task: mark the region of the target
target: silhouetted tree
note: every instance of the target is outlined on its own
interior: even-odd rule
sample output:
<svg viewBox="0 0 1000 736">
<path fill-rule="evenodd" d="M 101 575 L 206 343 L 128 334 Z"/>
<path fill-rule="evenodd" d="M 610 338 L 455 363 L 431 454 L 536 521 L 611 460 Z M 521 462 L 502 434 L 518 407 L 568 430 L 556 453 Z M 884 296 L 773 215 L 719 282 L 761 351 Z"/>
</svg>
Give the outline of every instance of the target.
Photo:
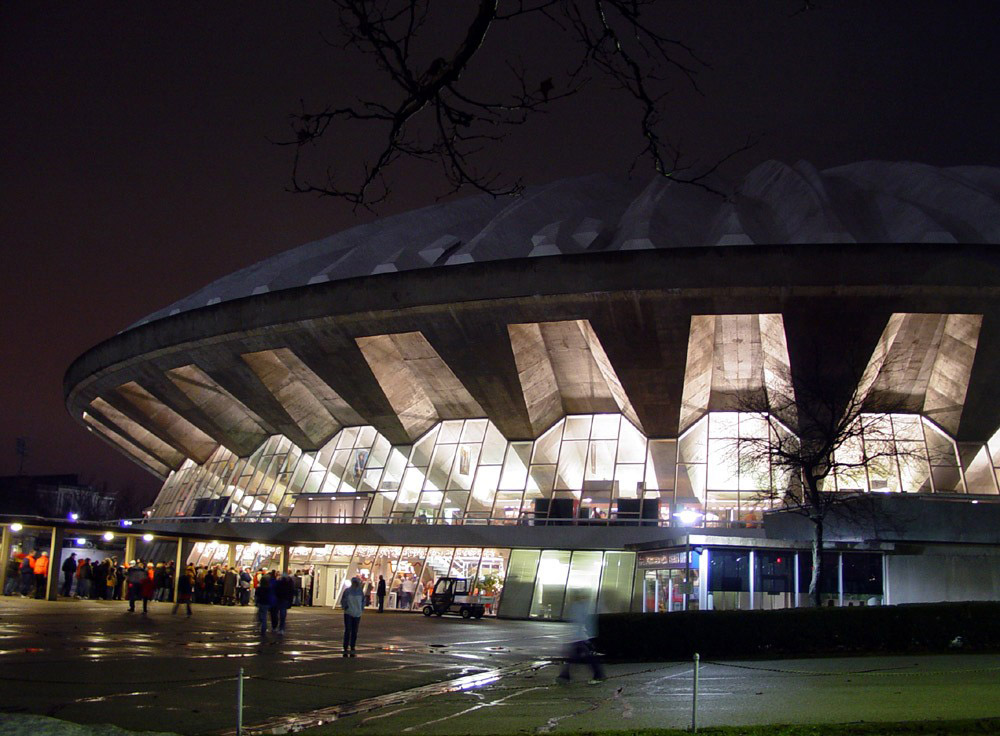
<svg viewBox="0 0 1000 736">
<path fill-rule="evenodd" d="M 670 134 L 664 98 L 678 81 L 699 91 L 696 75 L 708 67 L 691 46 L 663 30 L 666 3 L 661 0 L 475 0 L 432 7 L 430 0 L 330 0 L 338 12 L 340 44 L 356 53 L 358 65 L 374 65 L 387 82 L 376 90 L 367 89 L 351 102 L 303 108 L 290 116 L 292 137 L 275 142 L 295 148 L 290 190 L 341 198 L 357 206 L 370 206 L 390 196 L 389 170 L 402 159 L 421 160 L 439 166 L 452 191 L 467 187 L 495 195 L 516 195 L 523 187 L 520 178 L 499 173 L 485 163 L 494 144 L 533 115 L 601 80 L 603 94 L 610 88 L 634 114 L 639 159 L 648 160 L 658 174 L 720 194 L 708 181 L 722 163 L 755 143 L 752 138 L 716 161 L 702 164 L 686 158 Z M 505 74 L 491 73 L 488 86 L 470 79 L 472 71 L 482 72 L 487 62 L 496 62 L 498 43 L 485 44 L 503 32 L 509 41 L 503 48 L 523 48 L 531 44 L 527 34 L 543 27 L 565 48 L 561 71 L 527 69 L 514 51 L 504 53 Z M 342 149 L 360 144 L 350 125 L 363 123 L 367 139 L 373 130 L 380 131 L 360 173 L 345 172 L 336 161 L 311 175 L 304 172 L 306 157 L 325 155 L 315 145 L 324 138 Z M 816 8 L 813 1 L 782 3 L 797 13 Z"/>
</svg>

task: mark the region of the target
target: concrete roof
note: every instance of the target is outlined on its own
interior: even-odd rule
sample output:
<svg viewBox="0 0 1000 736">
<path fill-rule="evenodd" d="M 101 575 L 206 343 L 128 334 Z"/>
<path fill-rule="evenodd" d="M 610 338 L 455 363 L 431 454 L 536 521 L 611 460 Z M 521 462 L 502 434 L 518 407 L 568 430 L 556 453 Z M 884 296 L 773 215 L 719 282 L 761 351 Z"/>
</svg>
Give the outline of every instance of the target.
<svg viewBox="0 0 1000 736">
<path fill-rule="evenodd" d="M 697 188 L 657 177 L 644 187 L 598 175 L 567 179 L 528 189 L 522 197 L 512 200 L 482 195 L 436 205 L 365 224 L 292 249 L 226 276 L 140 321 L 138 325 L 194 309 L 244 297 L 309 285 L 386 273 L 498 260 L 632 250 L 765 244 L 888 243 L 1000 243 L 1000 169 L 971 166 L 940 168 L 909 162 L 866 161 L 820 171 L 804 160 L 790 166 L 771 160 L 753 169 L 738 187 L 738 195 L 730 202 Z"/>
</svg>

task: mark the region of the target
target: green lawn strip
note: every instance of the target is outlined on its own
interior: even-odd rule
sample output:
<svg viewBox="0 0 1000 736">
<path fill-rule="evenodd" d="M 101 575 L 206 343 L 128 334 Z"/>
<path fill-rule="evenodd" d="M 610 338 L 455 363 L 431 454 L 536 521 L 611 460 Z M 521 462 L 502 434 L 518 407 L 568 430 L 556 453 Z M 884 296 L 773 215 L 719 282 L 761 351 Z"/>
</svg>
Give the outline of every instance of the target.
<svg viewBox="0 0 1000 736">
<path fill-rule="evenodd" d="M 937 721 L 918 721 L 887 723 L 868 722 L 841 724 L 802 724 L 708 727 L 697 730 L 704 736 L 922 736 L 956 736 L 968 734 L 1000 734 L 1000 718 Z M 571 731 L 573 736 L 691 736 L 690 731 L 674 729 L 634 729 L 620 730 Z"/>
</svg>

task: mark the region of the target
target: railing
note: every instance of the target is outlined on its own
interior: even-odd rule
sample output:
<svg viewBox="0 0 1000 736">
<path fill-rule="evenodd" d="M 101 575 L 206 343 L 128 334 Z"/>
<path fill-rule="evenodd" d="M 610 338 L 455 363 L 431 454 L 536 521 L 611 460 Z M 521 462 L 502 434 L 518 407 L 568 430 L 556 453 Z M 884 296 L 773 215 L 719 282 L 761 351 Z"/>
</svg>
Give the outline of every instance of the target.
<svg viewBox="0 0 1000 736">
<path fill-rule="evenodd" d="M 533 526 L 617 527 L 704 528 L 760 528 L 764 522 L 757 520 L 729 521 L 700 521 L 695 524 L 686 524 L 661 518 L 646 519 L 613 515 L 605 518 L 541 517 L 532 512 L 523 512 L 515 517 L 503 516 L 497 517 L 486 514 L 469 513 L 460 518 L 426 517 L 404 514 L 387 516 L 303 515 L 239 515 L 231 514 L 204 516 L 188 516 L 152 517 L 127 521 L 137 525 L 160 522 L 306 523 L 386 525 L 467 526 Z"/>
</svg>

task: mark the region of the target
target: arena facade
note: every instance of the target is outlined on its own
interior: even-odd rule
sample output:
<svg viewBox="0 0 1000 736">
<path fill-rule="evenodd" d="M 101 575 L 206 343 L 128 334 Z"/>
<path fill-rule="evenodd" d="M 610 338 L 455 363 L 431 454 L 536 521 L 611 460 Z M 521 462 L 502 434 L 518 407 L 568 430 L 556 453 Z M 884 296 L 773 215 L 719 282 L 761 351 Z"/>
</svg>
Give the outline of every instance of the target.
<svg viewBox="0 0 1000 736">
<path fill-rule="evenodd" d="M 317 601 L 332 606 L 344 580 L 356 575 L 389 581 L 391 606 L 418 608 L 428 582 L 447 574 L 472 578 L 500 616 L 559 618 L 568 595 L 586 595 L 600 612 L 805 606 L 811 563 L 809 523 L 770 508 L 762 499 L 770 473 L 751 473 L 725 448 L 762 432 L 760 414 L 746 410 L 748 396 L 795 395 L 797 375 L 817 368 L 839 395 L 865 392 L 865 413 L 879 417 L 877 440 L 905 448 L 906 459 L 871 466 L 838 491 L 870 494 L 893 522 L 873 530 L 828 523 L 824 601 L 831 606 L 1000 597 L 1000 392 L 996 389 L 1000 352 L 1000 171 L 982 167 L 937 168 L 911 163 L 865 162 L 826 170 L 768 162 L 751 171 L 730 201 L 659 178 L 643 188 L 596 175 L 533 188 L 516 200 L 471 197 L 362 225 L 245 268 L 144 319 L 82 355 L 67 371 L 64 396 L 72 417 L 165 482 L 141 529 L 184 539 L 183 557 L 196 561 L 316 569 Z"/>
</svg>

